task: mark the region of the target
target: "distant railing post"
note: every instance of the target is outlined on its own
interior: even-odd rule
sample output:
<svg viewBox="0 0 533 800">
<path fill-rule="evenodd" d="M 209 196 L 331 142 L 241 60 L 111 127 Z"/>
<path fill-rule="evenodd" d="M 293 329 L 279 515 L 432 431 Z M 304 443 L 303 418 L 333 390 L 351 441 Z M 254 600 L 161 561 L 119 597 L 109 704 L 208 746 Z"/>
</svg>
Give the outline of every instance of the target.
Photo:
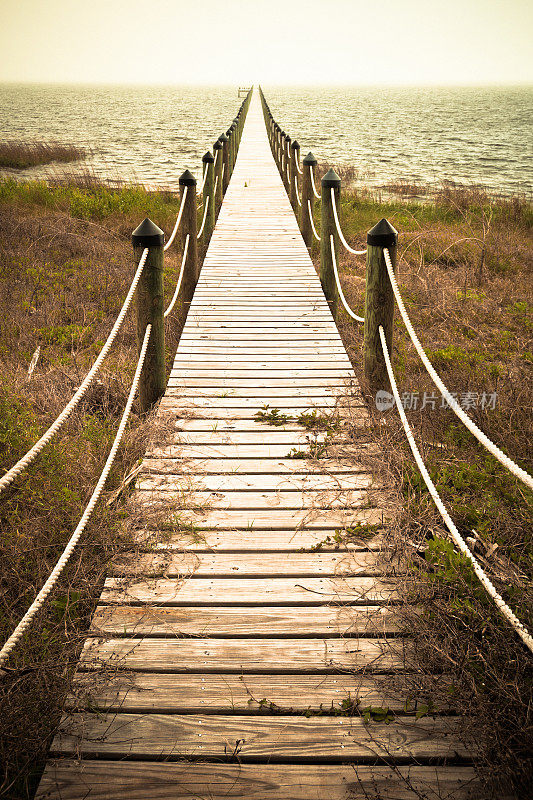
<svg viewBox="0 0 533 800">
<path fill-rule="evenodd" d="M 230 180 L 229 159 L 229 140 L 227 135 L 224 132 L 219 138 L 219 140 L 222 144 L 222 164 L 223 162 L 222 189 L 224 195 Z"/>
<path fill-rule="evenodd" d="M 214 143 L 213 150 L 216 159 L 214 176 L 215 178 L 216 189 L 215 196 L 215 215 L 218 216 L 223 197 L 222 175 L 223 165 L 223 147 L 221 142 L 218 140 Z"/>
<path fill-rule="evenodd" d="M 202 237 L 202 241 L 205 247 L 209 243 L 215 224 L 215 207 L 214 184 L 214 157 L 208 150 L 202 158 L 202 162 L 204 166 L 205 176 L 203 187 L 203 197 L 204 211 L 206 203 L 209 203 Z"/>
<path fill-rule="evenodd" d="M 282 178 L 287 194 L 290 195 L 290 164 L 291 142 L 291 137 L 286 133 L 285 138 L 283 160 Z"/>
<path fill-rule="evenodd" d="M 235 144 L 234 127 L 230 126 L 226 132 L 226 134 L 228 137 L 228 163 L 229 177 L 230 179 L 233 171 Z"/>
<path fill-rule="evenodd" d="M 290 185 L 290 191 L 289 193 L 291 204 L 295 213 L 297 216 L 299 207 L 297 198 L 298 190 L 298 175 L 297 164 L 299 161 L 299 154 L 300 146 L 297 140 L 296 140 L 291 143 L 290 165 L 289 175 Z"/>
<path fill-rule="evenodd" d="M 338 259 L 339 245 L 339 239 L 333 213 L 331 190 L 333 188 L 337 211 L 339 215 L 339 207 L 341 179 L 331 168 L 324 176 L 321 183 L 322 188 L 321 195 L 320 268 L 320 278 L 322 287 L 334 318 L 336 315 L 338 296 L 333 266 L 333 261 L 331 247 L 331 237 L 333 237 L 335 255 Z"/>
<path fill-rule="evenodd" d="M 187 192 L 180 231 L 182 244 L 184 248 L 187 236 L 189 235 L 187 254 L 184 270 L 183 282 L 187 288 L 184 294 L 185 302 L 189 302 L 195 289 L 199 274 L 199 269 L 197 253 L 197 210 L 196 187 L 196 180 L 189 170 L 185 170 L 179 179 L 179 184 L 183 195 L 184 188 L 187 187 Z"/>
<path fill-rule="evenodd" d="M 310 214 L 312 215 L 314 207 L 314 197 L 312 181 L 312 177 L 317 161 L 312 152 L 309 152 L 303 160 L 302 191 L 301 222 L 301 230 L 302 236 L 307 247 L 311 248 L 313 241 L 313 234 L 311 224 Z"/>
<path fill-rule="evenodd" d="M 148 255 L 136 291 L 137 315 L 137 340 L 139 353 L 143 342 L 147 325 L 151 323 L 152 327 L 144 364 L 142 369 L 139 386 L 139 396 L 140 406 L 143 413 L 149 411 L 166 390 L 165 361 L 164 304 L 164 232 L 147 218 L 131 233 L 136 267 L 145 248 L 148 248 Z"/>
<path fill-rule="evenodd" d="M 282 130 L 280 133 L 279 156 L 279 164 L 278 164 L 281 177 L 284 184 L 285 185 L 283 178 L 285 163 L 286 144 L 285 146 L 286 139 L 286 133 Z"/>
<path fill-rule="evenodd" d="M 364 326 L 364 369 L 370 390 L 374 393 L 380 390 L 390 391 L 390 385 L 379 334 L 379 325 L 383 327 L 389 353 L 392 355 L 394 295 L 383 253 L 384 248 L 388 248 L 394 269 L 396 262 L 397 232 L 384 217 L 380 222 L 367 233 L 365 317 Z"/>
<path fill-rule="evenodd" d="M 239 121 L 236 117 L 233 121 L 234 133 L 234 157 L 233 161 L 232 170 L 233 171 L 235 165 L 240 144 L 241 137 L 241 133 Z"/>
</svg>

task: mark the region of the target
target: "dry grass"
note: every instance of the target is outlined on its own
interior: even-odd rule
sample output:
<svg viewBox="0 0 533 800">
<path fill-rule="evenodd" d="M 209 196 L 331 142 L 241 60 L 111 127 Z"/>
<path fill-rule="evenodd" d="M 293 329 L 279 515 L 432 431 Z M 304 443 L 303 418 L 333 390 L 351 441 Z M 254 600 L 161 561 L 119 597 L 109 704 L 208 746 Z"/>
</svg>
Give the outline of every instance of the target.
<svg viewBox="0 0 533 800">
<path fill-rule="evenodd" d="M 0 142 L 0 167 L 22 169 L 57 162 L 70 162 L 85 159 L 86 151 L 82 148 L 57 142 L 44 142 L 40 141 L 26 142 L 19 140 Z"/>
<path fill-rule="evenodd" d="M 529 472 L 533 472 L 531 399 L 532 395 L 532 207 L 522 198 L 492 198 L 479 189 L 446 184 L 431 203 L 418 204 L 399 201 L 381 203 L 368 191 L 342 197 L 342 225 L 349 241 L 364 246 L 366 231 L 385 215 L 399 231 L 398 266 L 399 284 L 406 306 L 424 348 L 450 390 L 461 398 L 476 398 L 468 412 L 493 441 Z M 533 737 L 532 704 L 533 669 L 530 655 L 481 589 L 467 564 L 450 546 L 440 518 L 415 467 L 396 411 L 378 412 L 372 395 L 366 394 L 372 417 L 370 432 L 388 458 L 368 465 L 386 481 L 394 481 L 403 495 L 403 510 L 390 537 L 401 556 L 406 570 L 404 593 L 426 609 L 424 614 L 406 622 L 413 633 L 420 668 L 451 671 L 455 688 L 453 701 L 457 711 L 464 715 L 464 738 L 484 743 L 477 767 L 494 799 L 512 787 L 519 799 L 529 796 L 533 777 L 530 743 Z M 437 397 L 433 408 L 434 387 L 396 315 L 393 361 L 400 391 L 418 397 L 418 406 L 407 413 L 430 473 L 458 528 L 469 541 L 497 588 L 526 625 L 533 629 L 533 545 L 531 537 L 532 495 L 487 453 Z M 364 260 L 343 254 L 340 259 L 341 278 L 348 301 L 357 313 L 364 314 Z M 362 328 L 341 314 L 340 329 L 362 386 Z M 433 699 L 436 708 L 449 702 L 451 697 L 436 689 Z M 496 397 L 495 406 L 480 403 L 483 395 Z M 368 437 L 369 431 L 353 430 L 353 437 Z"/>
<path fill-rule="evenodd" d="M 147 193 L 136 186 L 114 191 L 97 184 L 52 186 L 8 181 L 0 185 L 0 469 L 4 471 L 21 457 L 63 408 L 98 353 L 114 321 L 135 270 L 129 235 L 146 214 L 169 232 L 180 202 L 168 193 Z M 131 515 L 126 521 L 125 505 L 130 489 L 117 493 L 126 475 L 138 464 L 150 439 L 163 434 L 135 410 L 99 506 L 56 590 L 12 656 L 0 681 L 2 712 L 0 719 L 0 796 L 13 799 L 31 797 L 56 724 L 110 557 L 134 543 Z M 51 570 L 76 525 L 95 484 L 115 434 L 137 358 L 133 315 L 131 311 L 96 383 L 62 431 L 31 466 L 0 499 L 0 583 L 0 642 L 11 633 Z M 181 256 L 173 248 L 166 256 L 166 301 L 172 296 Z M 167 322 L 168 365 L 179 334 L 174 319 Z M 38 346 L 41 351 L 33 374 L 28 380 L 28 367 Z"/>
</svg>

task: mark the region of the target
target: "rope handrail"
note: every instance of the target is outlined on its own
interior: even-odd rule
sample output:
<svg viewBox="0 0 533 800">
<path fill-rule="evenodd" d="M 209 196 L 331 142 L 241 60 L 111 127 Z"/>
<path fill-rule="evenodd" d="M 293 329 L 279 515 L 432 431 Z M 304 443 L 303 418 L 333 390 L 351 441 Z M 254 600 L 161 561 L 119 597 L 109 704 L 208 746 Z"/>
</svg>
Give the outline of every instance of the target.
<svg viewBox="0 0 533 800">
<path fill-rule="evenodd" d="M 307 201 L 309 217 L 310 222 L 312 230 L 314 236 L 317 241 L 321 241 L 321 237 L 318 234 L 315 227 L 314 222 L 311 206 L 310 200 L 308 199 Z"/>
<path fill-rule="evenodd" d="M 533 653 L 533 637 L 500 595 L 465 542 L 450 516 L 428 472 L 414 438 L 401 401 L 391 363 L 383 327 L 379 325 L 379 332 L 383 354 L 392 390 L 405 433 L 415 460 L 429 491 L 454 542 L 462 554 L 469 560 L 478 579 L 494 602 L 503 616 L 507 619 L 529 650 Z"/>
<path fill-rule="evenodd" d="M 166 251 L 172 244 L 178 231 L 181 221 L 182 217 L 188 190 L 188 186 L 184 186 L 183 191 L 181 202 L 176 221 L 171 235 L 168 241 L 164 246 L 164 251 Z"/>
<path fill-rule="evenodd" d="M 426 369 L 450 407 L 468 429 L 482 445 L 514 475 L 526 484 L 529 488 L 533 490 L 533 478 L 525 470 L 520 467 L 489 439 L 485 434 L 464 411 L 447 388 L 435 370 L 421 345 L 410 320 L 404 305 L 394 273 L 388 249 L 384 248 L 384 257 L 389 277 L 401 316 L 414 346 Z"/>
<path fill-rule="evenodd" d="M 357 250 L 353 249 L 347 242 L 343 234 L 340 224 L 337 212 L 334 190 L 332 186 L 330 190 L 331 194 L 331 201 L 333 212 L 334 219 L 338 234 L 341 241 L 344 247 L 351 253 L 355 255 L 364 255 L 367 253 L 367 249 Z"/>
<path fill-rule="evenodd" d="M 177 300 L 183 277 L 186 262 L 189 243 L 190 238 L 190 234 L 187 234 L 186 236 L 181 265 L 180 272 L 175 290 L 171 301 L 168 307 L 164 312 L 164 318 L 168 317 L 172 311 Z"/>
<path fill-rule="evenodd" d="M 364 318 L 357 315 L 350 308 L 346 300 L 341 286 L 337 267 L 334 244 L 334 239 L 333 235 L 330 235 L 330 242 L 332 261 L 334 274 L 338 292 L 341 301 L 346 311 L 352 318 L 361 323 L 364 323 Z"/>
<path fill-rule="evenodd" d="M 200 238 L 203 232 L 206 220 L 207 214 L 207 213 L 209 206 L 210 197 L 208 195 L 207 198 L 204 209 L 203 217 L 200 229 L 197 234 L 197 239 L 201 239 Z"/>
<path fill-rule="evenodd" d="M 310 166 L 310 170 L 311 184 L 314 195 L 316 199 L 321 199 L 321 195 L 317 193 L 314 178 L 314 171 Z"/>
<path fill-rule="evenodd" d="M 202 174 L 202 178 L 198 186 L 197 187 L 197 193 L 199 194 L 203 192 L 203 190 L 207 176 L 208 169 L 208 165 L 206 164 L 205 163 Z"/>
<path fill-rule="evenodd" d="M 116 321 L 106 341 L 94 363 L 80 386 L 64 409 L 48 429 L 33 446 L 0 480 L 0 493 L 10 485 L 13 481 L 37 456 L 59 430 L 82 399 L 107 355 L 116 337 L 128 310 L 142 273 L 148 254 L 148 248 L 144 248 L 136 272 Z"/>
<path fill-rule="evenodd" d="M 300 167 L 297 158 L 295 158 L 295 163 L 296 169 L 299 174 L 303 174 L 303 170 Z"/>
<path fill-rule="evenodd" d="M 152 327 L 148 323 L 145 333 L 135 373 L 122 417 L 112 446 L 95 488 L 79 522 L 75 530 L 51 573 L 31 605 L 0 650 L 0 667 L 3 665 L 32 622 L 57 582 L 85 529 L 103 489 L 121 442 L 127 422 L 129 418 L 145 358 Z"/>
</svg>

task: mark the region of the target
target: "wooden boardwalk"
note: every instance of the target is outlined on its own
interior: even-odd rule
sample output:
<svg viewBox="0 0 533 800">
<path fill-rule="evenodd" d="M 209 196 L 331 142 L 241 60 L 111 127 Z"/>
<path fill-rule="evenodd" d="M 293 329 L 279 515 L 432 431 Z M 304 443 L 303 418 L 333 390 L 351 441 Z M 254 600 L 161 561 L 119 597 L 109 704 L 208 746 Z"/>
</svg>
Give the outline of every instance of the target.
<svg viewBox="0 0 533 800">
<path fill-rule="evenodd" d="M 77 675 L 78 698 L 55 740 L 37 797 L 67 800 L 97 798 L 220 800 L 227 797 L 263 800 L 323 800 L 476 797 L 466 750 L 457 737 L 457 720 L 442 713 L 416 721 L 407 700 L 415 681 L 394 611 L 399 599 L 393 580 L 385 575 L 379 548 L 384 506 L 370 476 L 354 457 L 290 458 L 290 452 L 309 450 L 308 431 L 294 420 L 303 412 L 364 418 L 358 386 L 269 149 L 257 93 L 252 100 L 234 173 L 211 241 L 160 411 L 173 420 L 174 440 L 147 455 L 135 499 L 147 512 L 165 500 L 182 527 L 192 525 L 191 533 L 138 531 L 141 551 L 114 568 L 104 587 Z M 397 712 L 392 723 L 341 713 L 354 702 Z M 372 535 L 335 548 L 336 531 L 372 522 Z M 256 420 L 256 413 L 266 406 L 292 418 L 278 427 Z"/>
</svg>

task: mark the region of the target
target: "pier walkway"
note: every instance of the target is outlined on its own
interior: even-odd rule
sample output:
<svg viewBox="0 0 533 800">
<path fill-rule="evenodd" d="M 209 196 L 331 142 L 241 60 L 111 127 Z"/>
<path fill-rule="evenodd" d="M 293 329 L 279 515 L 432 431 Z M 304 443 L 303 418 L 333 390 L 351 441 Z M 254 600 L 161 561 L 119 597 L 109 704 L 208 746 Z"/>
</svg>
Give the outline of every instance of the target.
<svg viewBox="0 0 533 800">
<path fill-rule="evenodd" d="M 383 489 L 376 487 L 348 441 L 342 445 L 344 423 L 360 424 L 366 414 L 355 377 L 299 229 L 268 144 L 259 98 L 254 92 L 234 170 L 204 263 L 159 412 L 175 430 L 168 444 L 147 454 L 133 502 L 147 514 L 166 502 L 176 527 L 166 530 L 138 529 L 139 549 L 107 579 L 79 665 L 75 699 L 53 744 L 37 798 L 159 800 L 250 798 L 257 800 L 323 800 L 475 797 L 468 754 L 457 735 L 458 720 L 441 712 L 417 720 L 411 694 L 417 680 L 422 688 L 431 676 L 416 676 L 395 610 L 400 599 L 380 545 L 387 513 Z"/>
</svg>

